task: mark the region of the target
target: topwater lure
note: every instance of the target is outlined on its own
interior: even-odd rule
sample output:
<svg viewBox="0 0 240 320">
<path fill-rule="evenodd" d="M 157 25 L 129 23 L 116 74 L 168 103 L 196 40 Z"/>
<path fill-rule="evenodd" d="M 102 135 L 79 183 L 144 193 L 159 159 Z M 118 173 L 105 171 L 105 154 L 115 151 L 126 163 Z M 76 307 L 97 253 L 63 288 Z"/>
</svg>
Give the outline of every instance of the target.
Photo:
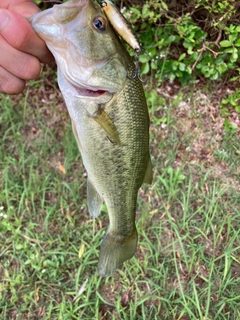
<svg viewBox="0 0 240 320">
<path fill-rule="evenodd" d="M 139 43 L 132 30 L 128 22 L 125 18 L 112 2 L 113 1 L 107 0 L 103 0 L 100 4 L 104 11 L 108 19 L 115 30 L 122 38 L 124 40 L 128 43 L 130 47 L 132 47 L 135 53 L 136 59 L 136 63 L 135 74 L 132 78 L 128 76 L 130 80 L 137 78 L 142 82 L 144 82 L 140 77 L 139 60 L 139 56 L 141 52 L 141 48 Z"/>
</svg>

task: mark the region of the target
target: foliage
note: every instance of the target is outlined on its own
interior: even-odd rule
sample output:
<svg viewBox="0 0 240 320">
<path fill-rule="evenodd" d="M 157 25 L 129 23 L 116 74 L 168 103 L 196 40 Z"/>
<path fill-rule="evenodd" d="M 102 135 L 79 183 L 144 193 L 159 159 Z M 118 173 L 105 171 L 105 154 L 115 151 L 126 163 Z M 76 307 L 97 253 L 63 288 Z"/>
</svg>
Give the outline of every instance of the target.
<svg viewBox="0 0 240 320">
<path fill-rule="evenodd" d="M 236 88 L 234 93 L 228 95 L 226 98 L 222 99 L 221 104 L 221 111 L 222 115 L 230 115 L 230 108 L 233 108 L 236 112 L 240 112 L 240 90 L 237 88 Z"/>
<path fill-rule="evenodd" d="M 240 4 L 236 1 L 231 0 L 227 1 L 195 0 L 179 1 L 161 0 L 119 1 L 115 1 L 127 19 L 132 25 L 135 31 L 145 53 L 139 58 L 142 65 L 142 74 L 148 74 L 152 72 L 158 83 L 166 79 L 173 80 L 177 79 L 181 84 L 186 85 L 190 81 L 200 77 L 205 79 L 216 80 L 224 77 L 228 77 L 233 74 L 238 77 L 239 73 L 240 61 L 239 51 L 240 45 L 240 27 L 237 25 L 240 17 Z M 42 8 L 46 8 L 58 1 L 48 1 L 34 0 Z"/>
<path fill-rule="evenodd" d="M 221 100 L 220 107 L 221 115 L 225 118 L 224 123 L 224 128 L 226 132 L 232 133 L 236 133 L 237 129 L 237 128 L 236 124 L 232 124 L 230 120 L 229 121 L 229 116 L 234 113 L 240 114 L 240 91 L 237 87 L 234 92 L 230 94 L 229 94 L 224 98 Z"/>
<path fill-rule="evenodd" d="M 178 12 L 174 11 L 174 8 L 168 9 L 167 1 L 163 2 L 162 0 L 152 1 L 152 0 L 144 3 L 142 7 L 137 6 L 131 7 L 126 15 L 133 25 L 137 25 L 140 19 L 141 22 L 138 31 L 138 36 L 143 48 L 150 53 L 139 58 L 143 65 L 142 73 L 148 73 L 151 68 L 157 70 L 155 77 L 159 81 L 166 79 L 172 80 L 177 79 L 185 86 L 189 81 L 197 77 L 203 77 L 212 80 L 216 80 L 229 75 L 231 70 L 235 70 L 239 67 L 240 27 L 231 22 L 236 13 L 238 5 L 234 1 L 214 2 L 205 0 L 189 1 L 187 7 L 185 3 L 177 6 Z M 206 21 L 204 25 L 199 22 L 200 18 L 197 14 L 198 10 L 204 11 Z M 179 11 L 184 13 L 179 15 Z M 182 10 L 178 10 L 180 6 Z M 189 12 L 185 11 L 189 8 Z"/>
</svg>

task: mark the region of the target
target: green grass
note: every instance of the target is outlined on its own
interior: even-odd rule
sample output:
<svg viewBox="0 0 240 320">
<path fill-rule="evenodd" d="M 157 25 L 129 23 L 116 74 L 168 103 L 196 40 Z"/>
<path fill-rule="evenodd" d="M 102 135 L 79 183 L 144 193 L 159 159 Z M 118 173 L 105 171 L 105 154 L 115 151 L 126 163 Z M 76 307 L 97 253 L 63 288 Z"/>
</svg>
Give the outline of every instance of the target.
<svg viewBox="0 0 240 320">
<path fill-rule="evenodd" d="M 104 211 L 97 220 L 93 221 L 88 214 L 86 203 L 86 178 L 80 156 L 71 131 L 69 118 L 57 91 L 42 80 L 42 89 L 36 88 L 35 82 L 28 89 L 26 96 L 11 97 L 0 95 L 1 110 L 0 125 L 1 135 L 0 164 L 0 319 L 49 319 L 53 320 L 92 319 L 163 319 L 198 319 L 203 320 L 240 319 L 240 182 L 239 177 L 240 151 L 239 131 L 235 136 L 215 128 L 222 120 L 213 121 L 207 112 L 196 113 L 204 107 L 197 104 L 191 91 L 190 109 L 179 110 L 179 102 L 190 94 L 181 91 L 176 98 L 161 98 L 155 94 L 148 95 L 151 119 L 151 150 L 154 169 L 154 181 L 152 186 L 144 186 L 139 192 L 137 219 L 139 242 L 136 256 L 125 264 L 107 279 L 99 277 L 96 270 L 100 245 L 108 224 L 107 215 Z M 65 175 L 62 166 L 66 169 Z"/>
</svg>

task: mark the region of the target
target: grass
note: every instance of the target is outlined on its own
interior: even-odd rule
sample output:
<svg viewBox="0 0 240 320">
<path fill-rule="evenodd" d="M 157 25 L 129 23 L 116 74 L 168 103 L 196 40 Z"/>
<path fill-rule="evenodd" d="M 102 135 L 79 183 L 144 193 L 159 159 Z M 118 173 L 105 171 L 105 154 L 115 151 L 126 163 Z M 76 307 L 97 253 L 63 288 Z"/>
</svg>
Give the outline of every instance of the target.
<svg viewBox="0 0 240 320">
<path fill-rule="evenodd" d="M 70 122 L 58 91 L 49 81 L 41 79 L 36 83 L 30 83 L 25 95 L 14 97 L 0 95 L 1 110 L 0 125 L 1 135 L 0 166 L 0 319 L 49 319 L 53 320 L 92 319 L 170 319 L 231 320 L 240 318 L 240 176 L 239 172 L 240 156 L 239 131 L 234 135 L 223 130 L 223 122 L 216 109 L 213 116 L 211 105 L 216 99 L 210 90 L 204 105 L 198 103 L 199 92 L 194 90 L 190 92 L 179 91 L 173 97 L 166 95 L 167 87 L 162 87 L 159 93 L 147 94 L 151 119 L 151 150 L 154 169 L 154 181 L 152 186 L 144 186 L 139 192 L 137 219 L 139 234 L 139 243 L 136 256 L 126 263 L 109 278 L 100 278 L 96 271 L 99 248 L 108 224 L 106 209 L 94 222 L 88 214 L 86 203 L 86 177 L 79 153 L 71 131 Z"/>
</svg>

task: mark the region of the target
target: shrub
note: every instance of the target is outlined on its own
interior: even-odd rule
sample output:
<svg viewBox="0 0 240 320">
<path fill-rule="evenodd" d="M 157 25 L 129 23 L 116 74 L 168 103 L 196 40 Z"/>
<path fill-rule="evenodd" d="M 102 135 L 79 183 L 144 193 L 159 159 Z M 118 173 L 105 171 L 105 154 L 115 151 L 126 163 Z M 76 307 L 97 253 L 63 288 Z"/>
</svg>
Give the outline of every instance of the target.
<svg viewBox="0 0 240 320">
<path fill-rule="evenodd" d="M 183 1 L 171 0 L 138 0 L 124 1 L 117 0 L 116 4 L 121 10 L 127 19 L 132 25 L 143 48 L 148 53 L 141 55 L 140 60 L 142 64 L 142 74 L 146 74 L 153 69 L 154 76 L 158 82 L 168 79 L 172 81 L 176 79 L 185 86 L 189 81 L 198 77 L 214 80 L 235 76 L 235 80 L 239 77 L 240 47 L 240 26 L 238 26 L 240 15 L 240 2 L 232 0 L 224 1 L 214 0 L 187 0 Z M 38 5 L 44 9 L 59 1 L 49 1 L 34 0 Z"/>
<path fill-rule="evenodd" d="M 140 59 L 143 65 L 142 72 L 147 74 L 151 68 L 157 70 L 155 77 L 160 81 L 166 78 L 171 80 L 178 79 L 182 84 L 186 84 L 195 77 L 202 77 L 213 80 L 238 74 L 239 68 L 240 27 L 238 25 L 240 14 L 240 3 L 233 1 L 209 1 L 211 0 L 175 1 L 150 0 L 142 2 L 142 6 L 136 5 L 129 7 L 124 10 L 125 15 L 135 28 L 142 46 L 150 55 L 143 55 Z"/>
</svg>

